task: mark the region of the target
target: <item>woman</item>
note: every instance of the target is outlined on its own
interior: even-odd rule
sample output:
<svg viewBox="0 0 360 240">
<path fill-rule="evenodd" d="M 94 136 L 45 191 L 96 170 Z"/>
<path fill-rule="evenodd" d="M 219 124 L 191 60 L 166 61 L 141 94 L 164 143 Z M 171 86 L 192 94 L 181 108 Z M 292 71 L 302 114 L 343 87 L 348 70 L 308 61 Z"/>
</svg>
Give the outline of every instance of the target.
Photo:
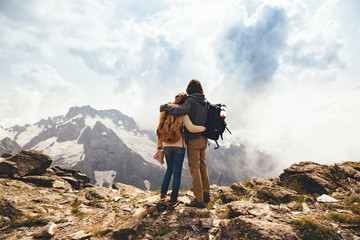
<svg viewBox="0 0 360 240">
<path fill-rule="evenodd" d="M 163 149 L 167 165 L 167 169 L 163 178 L 161 189 L 161 194 L 160 196 L 161 200 L 165 200 L 172 174 L 173 176 L 172 190 L 170 198 L 170 205 L 176 206 L 179 202 L 177 199 L 180 186 L 181 179 L 181 175 L 185 152 L 186 147 L 185 142 L 184 136 L 182 133 L 180 138 L 176 143 L 161 142 L 157 137 L 157 145 L 158 149 Z M 187 130 L 193 133 L 204 132 L 206 127 L 193 125 L 188 115 L 183 116 L 178 116 L 179 122 L 185 126 Z M 187 95 L 184 93 L 179 93 L 175 98 L 174 104 L 180 105 L 186 101 Z M 159 123 L 164 117 L 165 113 L 164 111 L 160 113 L 160 118 Z"/>
</svg>

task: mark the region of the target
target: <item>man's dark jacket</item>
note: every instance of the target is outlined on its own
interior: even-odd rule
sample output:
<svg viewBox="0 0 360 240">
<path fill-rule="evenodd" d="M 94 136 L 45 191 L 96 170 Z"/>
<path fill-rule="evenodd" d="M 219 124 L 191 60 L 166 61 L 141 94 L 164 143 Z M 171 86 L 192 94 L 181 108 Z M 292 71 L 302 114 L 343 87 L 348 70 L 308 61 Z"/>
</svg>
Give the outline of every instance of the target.
<svg viewBox="0 0 360 240">
<path fill-rule="evenodd" d="M 172 105 L 166 104 L 161 106 L 160 111 L 166 111 L 171 114 L 178 116 L 180 116 L 188 114 L 191 121 L 195 125 L 205 126 L 207 115 L 208 110 L 207 105 L 207 101 L 204 95 L 199 93 L 190 94 L 183 104 L 179 105 Z M 201 133 L 191 133 L 186 130 L 185 133 L 185 139 L 187 143 L 189 138 L 193 139 L 201 137 Z"/>
</svg>

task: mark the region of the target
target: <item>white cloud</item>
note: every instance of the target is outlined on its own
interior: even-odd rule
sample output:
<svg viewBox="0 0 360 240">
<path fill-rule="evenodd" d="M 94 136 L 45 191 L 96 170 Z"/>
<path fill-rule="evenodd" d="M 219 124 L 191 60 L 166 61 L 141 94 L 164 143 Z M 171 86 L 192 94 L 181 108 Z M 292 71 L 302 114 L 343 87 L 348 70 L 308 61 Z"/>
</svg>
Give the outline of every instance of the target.
<svg viewBox="0 0 360 240">
<path fill-rule="evenodd" d="M 3 125 L 7 125 L 15 120 L 19 120 L 17 124 L 31 123 L 37 121 L 41 118 L 46 118 L 50 116 L 57 115 L 59 110 L 67 111 L 69 104 L 76 103 L 80 93 L 79 89 L 72 84 L 65 81 L 57 72 L 54 68 L 46 64 L 32 63 L 24 63 L 17 65 L 13 65 L 11 69 L 15 79 L 13 87 L 10 88 L 6 94 L 7 98 L 2 100 L 4 106 L 7 106 L 1 109 L 0 114 L 7 117 L 1 122 Z M 12 121 L 9 119 L 15 119 Z"/>
<path fill-rule="evenodd" d="M 161 103 L 172 100 L 175 94 L 185 90 L 187 84 L 193 77 L 200 80 L 210 101 L 226 103 L 228 107 L 228 123 L 235 136 L 279 154 L 286 161 L 314 160 L 321 161 L 334 161 L 342 156 L 360 156 L 356 146 L 359 131 L 357 123 L 360 116 L 357 107 L 359 102 L 358 63 L 360 54 L 357 42 L 360 36 L 358 15 L 359 3 L 353 0 L 347 1 L 348 5 L 333 0 L 259 1 L 242 0 L 216 1 L 125 1 L 30 1 L 2 0 L 0 6 L 0 62 L 10 67 L 0 77 L 0 86 L 11 86 L 1 95 L 0 125 L 16 122 L 20 124 L 37 121 L 41 117 L 63 114 L 73 105 L 89 105 L 101 109 L 115 108 L 132 117 L 143 127 L 154 130 L 157 124 L 158 108 Z"/>
</svg>

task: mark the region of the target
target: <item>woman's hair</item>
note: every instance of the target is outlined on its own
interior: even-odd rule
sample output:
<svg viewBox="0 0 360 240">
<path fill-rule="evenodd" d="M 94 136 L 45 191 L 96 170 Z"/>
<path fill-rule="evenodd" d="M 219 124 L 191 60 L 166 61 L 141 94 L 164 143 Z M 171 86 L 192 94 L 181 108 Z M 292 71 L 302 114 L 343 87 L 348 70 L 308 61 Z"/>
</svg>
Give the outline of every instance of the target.
<svg viewBox="0 0 360 240">
<path fill-rule="evenodd" d="M 198 80 L 194 79 L 190 81 L 188 85 L 186 90 L 187 94 L 198 93 L 204 94 L 203 93 L 203 89 L 201 84 Z"/>
<path fill-rule="evenodd" d="M 184 103 L 187 98 L 187 94 L 182 92 L 180 93 L 175 96 L 175 100 L 174 102 L 175 104 L 179 104 L 180 105 Z"/>
</svg>

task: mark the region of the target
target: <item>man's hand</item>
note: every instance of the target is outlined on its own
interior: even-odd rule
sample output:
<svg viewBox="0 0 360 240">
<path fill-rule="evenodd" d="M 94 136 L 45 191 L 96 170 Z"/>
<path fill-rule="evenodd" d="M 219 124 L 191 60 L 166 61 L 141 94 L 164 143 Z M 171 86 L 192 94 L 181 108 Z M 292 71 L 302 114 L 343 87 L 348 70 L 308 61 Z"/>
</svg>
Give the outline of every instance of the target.
<svg viewBox="0 0 360 240">
<path fill-rule="evenodd" d="M 170 102 L 167 103 L 162 105 L 160 105 L 160 112 L 163 111 L 163 107 L 169 104 L 173 104 Z"/>
</svg>

